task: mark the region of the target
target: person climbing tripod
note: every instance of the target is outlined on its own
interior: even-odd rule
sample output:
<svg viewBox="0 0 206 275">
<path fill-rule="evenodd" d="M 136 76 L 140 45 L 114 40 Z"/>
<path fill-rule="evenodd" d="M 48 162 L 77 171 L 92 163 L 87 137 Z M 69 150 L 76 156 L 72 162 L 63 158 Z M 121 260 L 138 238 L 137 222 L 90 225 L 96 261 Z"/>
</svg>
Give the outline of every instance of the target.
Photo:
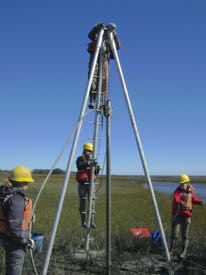
<svg viewBox="0 0 206 275">
<path fill-rule="evenodd" d="M 79 212 L 80 214 L 82 227 L 87 228 L 86 215 L 86 202 L 89 198 L 89 194 L 91 178 L 91 173 L 92 167 L 95 167 L 94 179 L 92 180 L 96 181 L 96 175 L 98 175 L 100 170 L 100 167 L 96 161 L 91 159 L 91 157 L 93 150 L 93 144 L 89 143 L 85 143 L 83 147 L 83 151 L 82 155 L 78 157 L 76 161 L 76 165 L 78 170 L 76 174 L 76 179 L 79 184 L 78 186 L 79 200 Z M 96 226 L 94 222 L 94 201 L 93 199 L 92 210 L 91 221 L 90 225 L 92 228 L 96 228 Z"/>
</svg>

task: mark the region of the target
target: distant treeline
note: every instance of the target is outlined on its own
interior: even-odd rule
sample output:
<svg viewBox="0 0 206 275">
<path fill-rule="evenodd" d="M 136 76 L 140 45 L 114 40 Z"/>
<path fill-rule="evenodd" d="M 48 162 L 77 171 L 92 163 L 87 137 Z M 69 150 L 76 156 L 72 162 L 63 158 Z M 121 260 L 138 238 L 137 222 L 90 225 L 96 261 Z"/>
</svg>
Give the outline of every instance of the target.
<svg viewBox="0 0 206 275">
<path fill-rule="evenodd" d="M 31 172 L 34 174 L 48 174 L 50 170 L 48 169 L 35 169 Z M 65 172 L 65 171 L 59 168 L 57 168 L 53 170 L 52 173 L 53 174 L 64 174 Z"/>
<path fill-rule="evenodd" d="M 50 170 L 48 169 L 33 169 L 32 172 L 34 174 L 48 174 Z M 53 170 L 52 174 L 64 174 L 65 172 L 65 171 L 59 168 L 57 168 Z M 11 171 L 4 169 L 6 170 L 0 169 L 0 173 L 8 173 Z"/>
</svg>

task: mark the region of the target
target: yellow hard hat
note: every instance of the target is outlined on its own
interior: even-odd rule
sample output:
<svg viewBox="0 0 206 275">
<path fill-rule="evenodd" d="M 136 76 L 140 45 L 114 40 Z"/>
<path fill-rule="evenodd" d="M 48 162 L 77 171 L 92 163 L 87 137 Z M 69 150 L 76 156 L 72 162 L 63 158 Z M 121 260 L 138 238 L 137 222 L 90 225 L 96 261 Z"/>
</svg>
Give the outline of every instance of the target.
<svg viewBox="0 0 206 275">
<path fill-rule="evenodd" d="M 18 166 L 13 169 L 10 174 L 9 179 L 10 180 L 12 180 L 18 182 L 24 182 L 29 183 L 35 181 L 32 178 L 31 172 L 29 168 L 26 167 L 21 165 L 22 166 Z"/>
<path fill-rule="evenodd" d="M 183 173 L 180 177 L 180 183 L 183 184 L 191 181 L 190 180 L 190 179 L 188 175 L 184 174 Z"/>
<path fill-rule="evenodd" d="M 85 143 L 87 144 L 84 144 L 83 149 L 86 150 L 93 151 L 93 144 L 89 143 Z"/>
</svg>

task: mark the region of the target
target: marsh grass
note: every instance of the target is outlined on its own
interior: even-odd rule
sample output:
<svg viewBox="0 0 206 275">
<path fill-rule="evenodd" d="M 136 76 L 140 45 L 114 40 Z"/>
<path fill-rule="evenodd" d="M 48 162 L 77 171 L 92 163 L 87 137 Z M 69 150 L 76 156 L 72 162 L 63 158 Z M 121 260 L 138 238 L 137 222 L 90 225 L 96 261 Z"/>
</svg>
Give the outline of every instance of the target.
<svg viewBox="0 0 206 275">
<path fill-rule="evenodd" d="M 143 187 L 145 182 L 134 177 L 126 177 L 112 176 L 112 255 L 114 259 L 122 260 L 126 256 L 120 257 L 126 253 L 138 255 L 156 252 L 154 245 L 150 239 L 133 239 L 130 230 L 131 228 L 142 227 L 148 227 L 151 232 L 158 230 L 157 222 L 150 194 L 148 190 Z M 58 270 L 59 262 L 71 261 L 70 255 L 76 251 L 82 248 L 83 231 L 80 225 L 80 219 L 78 210 L 79 202 L 77 188 L 77 184 L 73 174 L 71 177 L 66 194 L 56 237 L 51 260 L 52 274 L 59 274 L 55 270 L 55 262 Z M 43 192 L 39 200 L 36 210 L 36 222 L 33 226 L 33 232 L 42 232 L 45 236 L 45 249 L 48 244 L 49 234 L 51 230 L 54 219 L 58 198 L 63 180 L 63 175 L 52 175 Z M 190 234 L 191 238 L 189 253 L 201 256 L 205 254 L 206 250 L 206 239 L 205 235 L 206 221 L 205 217 L 206 213 L 204 208 L 194 207 L 194 216 L 192 222 Z M 105 209 L 106 205 L 105 194 L 105 180 L 103 177 L 101 187 L 97 194 L 95 223 L 97 224 L 97 230 L 92 230 L 91 234 L 94 238 L 94 242 L 91 245 L 91 249 L 101 250 L 105 248 Z M 167 239 L 169 240 L 171 216 L 171 196 L 165 195 L 159 192 L 155 192 Z M 31 184 L 27 194 L 34 200 L 41 185 L 46 175 L 34 175 L 35 183 Z M 41 269 L 44 254 L 35 255 L 35 259 L 40 269 Z M 30 272 L 31 266 L 28 256 L 25 265 L 26 274 Z M 0 271 L 2 267 L 3 255 L 0 258 Z M 0 174 L 0 181 L 7 175 Z M 3 253 L 1 248 L 0 253 Z"/>
</svg>

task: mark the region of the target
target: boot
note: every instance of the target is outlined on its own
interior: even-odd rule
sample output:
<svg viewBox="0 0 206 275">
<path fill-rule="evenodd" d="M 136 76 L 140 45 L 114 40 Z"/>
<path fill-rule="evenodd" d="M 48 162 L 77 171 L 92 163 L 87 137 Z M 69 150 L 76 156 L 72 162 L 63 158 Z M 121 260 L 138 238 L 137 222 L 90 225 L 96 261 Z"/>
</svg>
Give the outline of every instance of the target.
<svg viewBox="0 0 206 275">
<path fill-rule="evenodd" d="M 176 247 L 177 241 L 175 240 L 171 240 L 170 242 L 170 246 L 169 250 L 171 257 L 176 257 L 177 256 L 177 252 Z"/>
<path fill-rule="evenodd" d="M 189 242 L 190 241 L 186 240 L 184 242 L 183 240 L 183 245 L 182 252 L 179 257 L 182 259 L 184 259 L 186 257 L 186 253 Z"/>
<path fill-rule="evenodd" d="M 96 224 L 94 222 L 94 214 L 92 214 L 90 227 L 94 229 L 96 229 Z"/>
<path fill-rule="evenodd" d="M 86 221 L 86 219 L 85 214 L 82 214 L 81 217 L 81 221 L 83 229 L 84 228 L 88 228 Z"/>
<path fill-rule="evenodd" d="M 95 102 L 97 91 L 90 91 L 90 93 L 89 98 L 90 96 L 89 102 L 90 100 L 89 106 L 88 104 L 89 109 L 94 109 L 95 105 Z"/>
<path fill-rule="evenodd" d="M 94 109 L 95 103 L 93 99 L 90 99 L 90 102 L 88 106 L 89 109 Z"/>
<path fill-rule="evenodd" d="M 91 228 L 96 229 L 96 225 L 93 221 L 90 226 Z"/>
<path fill-rule="evenodd" d="M 82 227 L 84 228 L 88 228 L 88 226 L 86 222 L 84 222 L 86 221 L 82 222 Z"/>
<path fill-rule="evenodd" d="M 176 244 L 176 240 L 171 240 L 170 243 L 170 250 L 169 248 L 170 253 L 174 252 L 174 248 Z"/>
</svg>

